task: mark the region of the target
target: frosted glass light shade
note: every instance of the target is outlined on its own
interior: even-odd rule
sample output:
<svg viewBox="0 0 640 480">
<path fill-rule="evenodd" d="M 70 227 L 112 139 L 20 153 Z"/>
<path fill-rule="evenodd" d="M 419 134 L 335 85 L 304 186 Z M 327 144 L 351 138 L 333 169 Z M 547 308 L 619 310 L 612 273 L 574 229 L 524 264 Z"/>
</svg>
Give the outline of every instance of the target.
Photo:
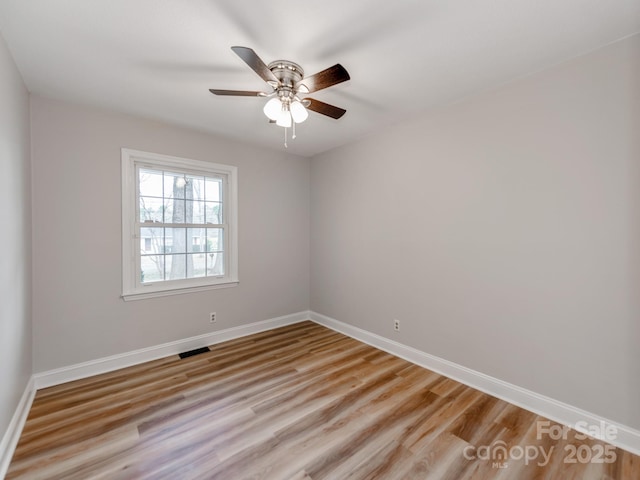
<svg viewBox="0 0 640 480">
<path fill-rule="evenodd" d="M 265 105 L 263 109 L 264 112 L 267 117 L 272 120 L 277 121 L 282 111 L 282 104 L 279 98 L 271 98 Z"/>
<path fill-rule="evenodd" d="M 280 113 L 276 122 L 277 125 L 283 127 L 288 128 L 292 126 L 292 120 L 291 113 L 287 110 L 282 110 Z"/>
<path fill-rule="evenodd" d="M 296 123 L 301 123 L 305 121 L 308 117 L 308 113 L 306 109 L 302 104 L 302 103 L 298 101 L 293 101 L 290 106 L 291 115 L 293 119 Z"/>
</svg>

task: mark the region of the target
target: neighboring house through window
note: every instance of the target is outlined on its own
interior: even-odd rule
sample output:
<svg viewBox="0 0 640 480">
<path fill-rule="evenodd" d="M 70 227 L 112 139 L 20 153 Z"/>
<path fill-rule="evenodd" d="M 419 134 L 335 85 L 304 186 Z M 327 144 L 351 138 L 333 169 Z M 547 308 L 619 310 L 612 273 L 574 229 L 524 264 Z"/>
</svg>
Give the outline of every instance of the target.
<svg viewBox="0 0 640 480">
<path fill-rule="evenodd" d="M 237 264 L 237 167 L 126 149 L 122 149 L 122 181 L 123 257 L 123 296 L 125 300 L 188 292 L 196 290 L 233 286 L 238 283 Z"/>
</svg>

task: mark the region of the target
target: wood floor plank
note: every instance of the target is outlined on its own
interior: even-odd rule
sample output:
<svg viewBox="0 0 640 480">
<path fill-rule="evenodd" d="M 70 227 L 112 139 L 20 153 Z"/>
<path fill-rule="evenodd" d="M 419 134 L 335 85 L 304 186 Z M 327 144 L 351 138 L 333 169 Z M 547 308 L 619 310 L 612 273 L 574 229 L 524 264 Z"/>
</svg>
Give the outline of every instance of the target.
<svg viewBox="0 0 640 480">
<path fill-rule="evenodd" d="M 7 474 L 7 479 L 121 480 L 270 479 L 278 480 L 359 479 L 608 479 L 640 479 L 640 457 L 615 447 L 613 462 L 566 462 L 571 448 L 589 454 L 607 446 L 601 441 L 579 438 L 573 430 L 561 440 L 539 435 L 537 427 L 544 418 L 316 324 L 303 322 L 211 346 L 211 351 L 183 359 L 173 356 L 38 391 Z M 549 453 L 544 464 L 515 455 L 517 449 Z M 499 446 L 511 450 L 512 456 L 501 462 Z"/>
</svg>

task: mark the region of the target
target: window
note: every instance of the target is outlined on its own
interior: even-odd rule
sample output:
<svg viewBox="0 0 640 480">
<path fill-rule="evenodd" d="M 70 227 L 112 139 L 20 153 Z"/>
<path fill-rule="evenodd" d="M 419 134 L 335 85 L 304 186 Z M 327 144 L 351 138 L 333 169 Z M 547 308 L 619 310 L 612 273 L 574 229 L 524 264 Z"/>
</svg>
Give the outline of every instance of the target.
<svg viewBox="0 0 640 480">
<path fill-rule="evenodd" d="M 229 166 L 126 149 L 122 149 L 122 179 L 123 261 L 123 299 L 128 300 L 237 285 L 237 168 Z"/>
</svg>

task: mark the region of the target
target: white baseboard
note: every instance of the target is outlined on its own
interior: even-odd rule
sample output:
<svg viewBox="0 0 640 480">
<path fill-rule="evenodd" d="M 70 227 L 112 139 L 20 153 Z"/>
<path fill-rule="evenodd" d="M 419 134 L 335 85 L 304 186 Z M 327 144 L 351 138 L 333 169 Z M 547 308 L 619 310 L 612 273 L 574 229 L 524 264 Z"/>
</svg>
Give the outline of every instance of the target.
<svg viewBox="0 0 640 480">
<path fill-rule="evenodd" d="M 564 425 L 574 428 L 581 423 L 589 426 L 612 425 L 618 430 L 615 440 L 608 438 L 604 441 L 640 456 L 640 431 L 556 400 L 465 367 L 367 331 L 315 312 L 311 311 L 308 317 L 315 322 L 418 365 L 438 373 L 493 396 L 501 399 Z"/>
<path fill-rule="evenodd" d="M 202 347 L 215 344 L 256 333 L 303 321 L 309 319 L 309 311 L 304 311 L 296 313 L 201 335 L 98 359 L 35 374 L 35 388 L 40 389 L 124 368 Z"/>
<path fill-rule="evenodd" d="M 34 398 L 36 390 L 33 375 L 26 386 L 22 396 L 6 431 L 0 442 L 0 478 L 4 478 L 12 458 Z"/>
</svg>

